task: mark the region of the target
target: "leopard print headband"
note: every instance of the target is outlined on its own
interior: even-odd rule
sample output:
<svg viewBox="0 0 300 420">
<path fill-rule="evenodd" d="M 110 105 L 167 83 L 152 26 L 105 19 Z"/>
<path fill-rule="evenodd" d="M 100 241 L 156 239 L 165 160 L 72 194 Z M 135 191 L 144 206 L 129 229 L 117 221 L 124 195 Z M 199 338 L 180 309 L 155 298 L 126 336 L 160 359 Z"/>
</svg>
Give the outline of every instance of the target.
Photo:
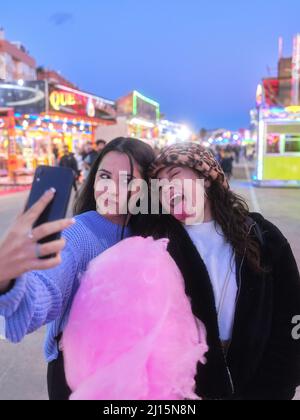
<svg viewBox="0 0 300 420">
<path fill-rule="evenodd" d="M 193 143 L 179 143 L 166 148 L 165 148 L 152 164 L 149 169 L 149 174 L 150 178 L 154 179 L 162 169 L 172 166 L 177 166 L 188 167 L 197 171 L 206 179 L 211 181 L 218 182 L 228 189 L 229 185 L 224 172 L 212 153 L 208 151 L 201 145 Z"/>
</svg>

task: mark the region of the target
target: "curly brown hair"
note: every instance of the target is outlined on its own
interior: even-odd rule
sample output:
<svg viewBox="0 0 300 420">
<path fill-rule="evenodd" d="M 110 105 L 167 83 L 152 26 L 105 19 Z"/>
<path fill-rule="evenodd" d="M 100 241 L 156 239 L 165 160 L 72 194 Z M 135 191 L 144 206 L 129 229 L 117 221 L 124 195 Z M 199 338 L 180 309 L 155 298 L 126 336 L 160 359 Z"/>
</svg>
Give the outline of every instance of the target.
<svg viewBox="0 0 300 420">
<path fill-rule="evenodd" d="M 265 271 L 262 264 L 261 246 L 255 235 L 251 234 L 251 227 L 249 223 L 249 218 L 250 214 L 249 207 L 244 198 L 235 193 L 230 189 L 224 188 L 224 186 L 217 182 L 212 182 L 211 186 L 206 191 L 211 207 L 212 215 L 216 223 L 220 226 L 227 241 L 231 244 L 236 255 L 241 258 L 245 257 L 249 265 L 257 272 Z"/>
</svg>

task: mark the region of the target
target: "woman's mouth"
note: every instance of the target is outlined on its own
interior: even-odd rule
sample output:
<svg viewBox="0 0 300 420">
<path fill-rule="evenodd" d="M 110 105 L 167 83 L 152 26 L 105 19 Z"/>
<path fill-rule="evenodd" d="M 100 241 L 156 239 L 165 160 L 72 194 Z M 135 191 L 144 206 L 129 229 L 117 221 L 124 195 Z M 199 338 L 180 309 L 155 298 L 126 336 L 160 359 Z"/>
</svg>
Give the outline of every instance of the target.
<svg viewBox="0 0 300 420">
<path fill-rule="evenodd" d="M 185 208 L 185 196 L 181 193 L 175 193 L 171 198 L 170 203 L 171 211 L 175 218 L 180 221 L 184 222 L 188 216 L 186 213 Z"/>
<path fill-rule="evenodd" d="M 176 207 L 180 204 L 184 202 L 184 198 L 183 194 L 177 193 L 172 196 L 171 195 L 170 202 L 170 206 L 174 209 Z"/>
</svg>

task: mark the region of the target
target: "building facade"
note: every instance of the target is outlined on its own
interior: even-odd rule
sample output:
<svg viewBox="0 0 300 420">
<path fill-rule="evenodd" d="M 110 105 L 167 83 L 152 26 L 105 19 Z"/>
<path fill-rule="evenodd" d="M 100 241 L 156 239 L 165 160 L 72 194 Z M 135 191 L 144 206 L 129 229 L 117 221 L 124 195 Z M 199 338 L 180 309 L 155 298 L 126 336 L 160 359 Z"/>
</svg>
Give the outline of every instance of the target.
<svg viewBox="0 0 300 420">
<path fill-rule="evenodd" d="M 51 84 L 56 84 L 65 86 L 70 88 L 77 89 L 78 89 L 78 87 L 60 74 L 60 73 L 54 70 L 48 69 L 42 68 L 44 67 L 39 67 L 37 70 L 37 79 L 40 81 L 46 81 Z"/>
<path fill-rule="evenodd" d="M 0 29 L 0 80 L 7 82 L 22 80 L 27 81 L 32 80 L 36 80 L 37 77 L 36 72 L 36 63 L 35 59 L 31 57 L 25 48 L 21 43 L 11 42 L 5 39 L 5 33 L 3 29 Z"/>
<path fill-rule="evenodd" d="M 269 106 L 282 107 L 288 107 L 292 105 L 300 105 L 300 35 L 296 35 L 294 39 L 293 53 L 293 57 L 280 57 L 278 64 L 278 73 L 276 77 L 268 78 L 263 79 L 263 84 L 266 104 Z"/>
</svg>

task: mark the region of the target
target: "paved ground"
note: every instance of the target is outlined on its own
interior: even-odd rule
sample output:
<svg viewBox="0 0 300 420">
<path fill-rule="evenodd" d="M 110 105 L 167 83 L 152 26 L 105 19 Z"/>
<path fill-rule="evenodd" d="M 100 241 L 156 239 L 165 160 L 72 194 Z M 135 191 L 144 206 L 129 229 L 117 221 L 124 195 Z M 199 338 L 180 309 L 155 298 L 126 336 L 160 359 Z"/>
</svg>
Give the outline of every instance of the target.
<svg viewBox="0 0 300 420">
<path fill-rule="evenodd" d="M 22 344 L 15 346 L 4 342 L 0 342 L 0 400 L 40 400 L 47 399 L 46 386 L 46 366 L 43 360 L 42 350 L 43 344 L 44 331 L 42 330 L 28 337 Z M 279 226 L 291 242 L 300 268 L 300 243 L 299 239 L 300 227 L 300 190 L 296 190 L 252 189 L 247 181 L 233 181 L 232 186 L 237 192 L 245 196 L 252 210 L 260 211 L 268 218 Z M 0 197 L 0 237 L 18 212 L 23 208 L 26 196 L 25 192 L 6 197 Z M 297 398 L 300 399 L 300 390 Z"/>
</svg>

